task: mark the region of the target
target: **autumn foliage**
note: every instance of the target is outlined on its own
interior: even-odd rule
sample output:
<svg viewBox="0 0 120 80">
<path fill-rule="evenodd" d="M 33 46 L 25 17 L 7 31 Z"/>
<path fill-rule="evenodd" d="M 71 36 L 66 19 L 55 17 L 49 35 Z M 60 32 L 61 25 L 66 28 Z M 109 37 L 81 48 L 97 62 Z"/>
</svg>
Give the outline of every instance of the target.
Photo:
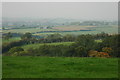
<svg viewBox="0 0 120 80">
<path fill-rule="evenodd" d="M 89 57 L 110 57 L 108 53 L 104 52 L 99 52 L 94 50 L 90 50 L 88 53 Z"/>
<path fill-rule="evenodd" d="M 113 52 L 113 49 L 109 47 L 106 47 L 102 48 L 102 51 L 110 54 L 111 53 Z"/>
</svg>

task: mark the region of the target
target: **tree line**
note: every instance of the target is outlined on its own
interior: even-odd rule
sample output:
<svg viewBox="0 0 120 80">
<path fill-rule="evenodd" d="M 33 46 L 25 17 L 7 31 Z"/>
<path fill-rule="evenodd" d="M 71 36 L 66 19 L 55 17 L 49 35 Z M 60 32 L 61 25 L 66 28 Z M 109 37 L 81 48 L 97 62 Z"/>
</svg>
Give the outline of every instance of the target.
<svg viewBox="0 0 120 80">
<path fill-rule="evenodd" d="M 89 34 L 76 36 L 74 35 L 67 35 L 63 36 L 59 34 L 55 34 L 49 35 L 46 37 L 39 39 L 32 37 L 32 34 L 30 33 L 26 33 L 21 36 L 21 40 L 8 43 L 2 45 L 2 51 L 3 55 L 16 56 L 56 56 L 73 57 L 102 57 L 100 56 L 107 57 L 118 57 L 120 56 L 119 52 L 120 53 L 119 41 L 119 34 L 113 35 L 109 35 L 105 33 L 95 34 L 97 35 L 91 35 Z M 44 45 L 38 47 L 40 48 L 33 49 L 35 48 L 31 48 L 27 50 L 25 50 L 19 46 L 28 44 L 43 43 L 52 43 L 54 42 L 75 42 L 74 44 L 67 46 L 69 45 Z M 99 39 L 103 41 L 101 42 L 97 42 L 94 40 L 99 40 Z"/>
</svg>

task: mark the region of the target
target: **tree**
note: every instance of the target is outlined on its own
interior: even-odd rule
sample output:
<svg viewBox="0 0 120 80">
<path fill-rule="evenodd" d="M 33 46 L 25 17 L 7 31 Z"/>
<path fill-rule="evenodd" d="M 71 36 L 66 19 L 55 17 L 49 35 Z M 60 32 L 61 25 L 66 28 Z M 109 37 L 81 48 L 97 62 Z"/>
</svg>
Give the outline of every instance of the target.
<svg viewBox="0 0 120 80">
<path fill-rule="evenodd" d="M 2 37 L 7 40 L 11 38 L 12 37 L 12 33 L 10 32 L 9 32 L 4 36 Z"/>
<path fill-rule="evenodd" d="M 101 39 L 108 37 L 108 34 L 104 32 L 102 32 L 98 34 L 97 33 L 96 38 Z"/>
<path fill-rule="evenodd" d="M 23 39 L 31 39 L 32 38 L 32 34 L 28 32 L 24 34 L 20 37 Z"/>
<path fill-rule="evenodd" d="M 63 37 L 63 41 L 75 41 L 76 37 L 73 35 L 68 34 L 64 36 Z"/>
<path fill-rule="evenodd" d="M 75 43 L 77 47 L 80 46 L 84 47 L 86 51 L 88 51 L 94 49 L 96 44 L 94 40 L 94 37 L 91 35 L 82 35 L 78 36 L 76 43 Z M 87 53 L 86 52 L 86 54 L 87 54 Z"/>
<path fill-rule="evenodd" d="M 113 51 L 112 56 L 117 57 L 119 57 L 120 56 L 119 52 L 120 54 L 120 49 L 119 44 L 120 44 L 119 40 L 118 40 L 120 35 L 112 35 L 108 37 L 107 37 L 104 39 L 103 40 L 102 44 L 104 47 L 108 47 L 113 49 Z"/>
<path fill-rule="evenodd" d="M 49 51 L 49 46 L 45 44 L 39 47 L 37 56 L 42 56 L 40 55 L 45 56 L 43 55 L 47 56 L 50 52 Z"/>
<path fill-rule="evenodd" d="M 46 41 L 49 42 L 60 42 L 61 41 L 61 37 L 62 37 L 60 34 L 56 33 L 55 34 L 49 35 L 46 37 Z"/>
<path fill-rule="evenodd" d="M 85 47 L 81 46 L 79 46 L 75 48 L 75 52 L 76 50 L 75 56 L 80 57 L 86 57 L 87 56 Z"/>
</svg>

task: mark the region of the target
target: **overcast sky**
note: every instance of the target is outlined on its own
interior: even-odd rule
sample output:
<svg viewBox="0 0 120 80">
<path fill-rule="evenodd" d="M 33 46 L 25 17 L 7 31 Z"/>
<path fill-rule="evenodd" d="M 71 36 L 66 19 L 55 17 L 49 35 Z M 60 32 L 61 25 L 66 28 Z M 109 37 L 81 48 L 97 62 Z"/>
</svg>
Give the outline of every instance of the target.
<svg viewBox="0 0 120 80">
<path fill-rule="evenodd" d="M 89 20 L 117 20 L 118 16 L 118 3 L 116 2 L 4 2 L 2 3 L 3 17 L 12 17 L 17 18 L 15 17 L 19 18 L 18 17 L 22 18 L 23 17 L 37 18 L 41 17 L 39 18 L 69 18 Z"/>
</svg>

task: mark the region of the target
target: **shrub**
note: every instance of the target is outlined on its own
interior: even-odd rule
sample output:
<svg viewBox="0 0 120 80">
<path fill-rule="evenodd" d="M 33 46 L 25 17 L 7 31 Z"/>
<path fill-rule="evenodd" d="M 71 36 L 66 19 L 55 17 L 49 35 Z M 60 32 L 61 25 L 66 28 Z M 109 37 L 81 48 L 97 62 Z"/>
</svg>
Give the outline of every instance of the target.
<svg viewBox="0 0 120 80">
<path fill-rule="evenodd" d="M 10 55 L 12 56 L 30 56 L 30 54 L 26 51 L 18 51 L 20 52 L 16 52 L 12 54 Z"/>
<path fill-rule="evenodd" d="M 75 48 L 76 54 L 75 56 L 80 57 L 85 57 L 86 55 L 86 51 L 85 47 L 81 46 L 79 46 Z"/>
<path fill-rule="evenodd" d="M 113 49 L 109 47 L 106 47 L 102 48 L 102 51 L 107 53 L 110 54 L 113 52 Z"/>
<path fill-rule="evenodd" d="M 97 52 L 99 53 L 95 56 L 98 57 L 110 57 L 108 53 L 102 52 Z"/>
<path fill-rule="evenodd" d="M 24 49 L 20 47 L 14 47 L 10 49 L 9 52 L 9 53 L 13 53 L 17 52 L 24 51 Z"/>
<path fill-rule="evenodd" d="M 96 56 L 98 53 L 98 51 L 92 50 L 91 49 L 88 53 L 88 56 L 91 57 L 96 57 Z"/>
</svg>

